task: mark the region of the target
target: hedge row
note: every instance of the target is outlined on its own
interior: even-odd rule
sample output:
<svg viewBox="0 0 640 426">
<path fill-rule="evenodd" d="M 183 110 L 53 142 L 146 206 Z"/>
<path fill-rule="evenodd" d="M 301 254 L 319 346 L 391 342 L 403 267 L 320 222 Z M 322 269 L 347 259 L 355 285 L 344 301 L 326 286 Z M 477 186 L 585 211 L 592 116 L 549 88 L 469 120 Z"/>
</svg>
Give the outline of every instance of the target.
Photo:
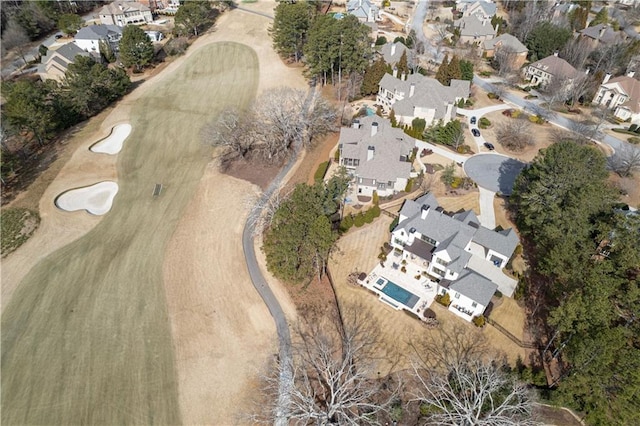
<svg viewBox="0 0 640 426">
<path fill-rule="evenodd" d="M 341 222 L 339 228 L 342 233 L 347 232 L 354 224 L 356 227 L 360 227 L 367 223 L 372 223 L 374 219 L 380 216 L 381 212 L 380 208 L 376 205 L 364 212 L 361 212 L 354 216 L 350 215 L 344 217 Z"/>
</svg>

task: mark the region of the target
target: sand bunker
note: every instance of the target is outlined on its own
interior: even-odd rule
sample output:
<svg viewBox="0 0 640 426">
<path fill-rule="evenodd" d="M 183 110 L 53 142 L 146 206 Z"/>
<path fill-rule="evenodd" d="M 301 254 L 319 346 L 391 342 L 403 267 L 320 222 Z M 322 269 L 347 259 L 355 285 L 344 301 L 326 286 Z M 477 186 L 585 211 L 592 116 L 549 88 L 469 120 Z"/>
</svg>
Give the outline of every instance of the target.
<svg viewBox="0 0 640 426">
<path fill-rule="evenodd" d="M 56 206 L 62 210 L 69 211 L 85 210 L 91 214 L 96 215 L 105 215 L 111 208 L 113 200 L 118 191 L 118 184 L 111 181 L 105 181 L 89 186 L 70 190 L 59 195 L 55 201 Z"/>
<path fill-rule="evenodd" d="M 129 136 L 132 128 L 130 124 L 120 124 L 113 127 L 111 134 L 106 138 L 98 142 L 90 147 L 90 151 L 98 153 L 104 153 L 112 155 L 119 153 L 122 148 L 124 140 Z"/>
</svg>

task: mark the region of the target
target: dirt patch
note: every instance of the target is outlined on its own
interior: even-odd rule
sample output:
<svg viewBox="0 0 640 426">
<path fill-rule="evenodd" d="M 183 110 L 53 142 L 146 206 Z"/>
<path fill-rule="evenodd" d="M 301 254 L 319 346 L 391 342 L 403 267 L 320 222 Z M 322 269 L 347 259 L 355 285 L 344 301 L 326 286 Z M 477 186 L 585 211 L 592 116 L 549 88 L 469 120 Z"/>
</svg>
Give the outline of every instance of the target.
<svg viewBox="0 0 640 426">
<path fill-rule="evenodd" d="M 229 163 L 223 168 L 222 172 L 227 175 L 240 179 L 245 180 L 253 184 L 258 186 L 263 190 L 265 190 L 269 184 L 283 167 L 283 163 L 269 163 L 257 158 L 248 158 L 246 159 L 239 159 Z"/>
<path fill-rule="evenodd" d="M 616 187 L 620 189 L 622 193 L 619 200 L 633 207 L 640 208 L 640 173 L 636 172 L 632 177 L 621 177 L 614 173 L 610 173 L 609 182 Z"/>
</svg>

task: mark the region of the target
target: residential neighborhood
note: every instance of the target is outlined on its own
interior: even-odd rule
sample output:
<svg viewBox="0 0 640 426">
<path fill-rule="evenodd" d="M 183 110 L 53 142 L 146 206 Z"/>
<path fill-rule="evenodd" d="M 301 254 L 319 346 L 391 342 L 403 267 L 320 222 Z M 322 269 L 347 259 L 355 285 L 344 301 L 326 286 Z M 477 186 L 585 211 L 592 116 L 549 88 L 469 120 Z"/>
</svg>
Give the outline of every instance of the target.
<svg viewBox="0 0 640 426">
<path fill-rule="evenodd" d="M 640 425 L 637 372 L 640 368 L 640 249 L 640 1 L 499 0 L 397 1 L 380 0 L 300 1 L 57 0 L 57 2 L 3 2 L 0 186 L 2 363 L 1 422 L 8 424 L 225 424 L 420 425 L 425 424 Z"/>
</svg>

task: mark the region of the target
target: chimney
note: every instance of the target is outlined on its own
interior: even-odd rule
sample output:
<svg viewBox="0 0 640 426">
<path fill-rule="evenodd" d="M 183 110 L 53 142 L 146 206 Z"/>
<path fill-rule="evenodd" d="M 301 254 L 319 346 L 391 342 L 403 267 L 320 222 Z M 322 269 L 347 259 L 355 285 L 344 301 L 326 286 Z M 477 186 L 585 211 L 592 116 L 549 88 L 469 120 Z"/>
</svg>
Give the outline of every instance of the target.
<svg viewBox="0 0 640 426">
<path fill-rule="evenodd" d="M 588 68 L 586 68 L 585 71 L 585 75 L 588 75 L 590 73 L 590 69 Z"/>
<path fill-rule="evenodd" d="M 607 29 L 607 26 L 603 24 L 601 29 L 599 33 L 599 37 L 597 38 L 601 39 L 604 35 Z"/>
<path fill-rule="evenodd" d="M 398 78 L 398 70 L 395 66 L 393 69 L 393 77 Z"/>
<path fill-rule="evenodd" d="M 483 27 L 486 26 L 486 22 L 488 21 L 484 20 L 483 19 L 482 24 Z"/>
<path fill-rule="evenodd" d="M 631 71 L 626 74 L 629 77 L 633 78 L 635 74 L 635 71 Z"/>
<path fill-rule="evenodd" d="M 554 51 L 553 55 L 556 57 L 558 57 L 558 51 Z"/>
<path fill-rule="evenodd" d="M 377 134 L 378 130 L 378 124 L 377 122 L 373 122 L 371 125 L 371 136 L 373 136 Z"/>
<path fill-rule="evenodd" d="M 367 155 L 367 161 L 369 161 L 372 159 L 373 159 L 375 151 L 375 147 L 373 146 L 368 146 Z"/>
<path fill-rule="evenodd" d="M 405 81 L 406 81 L 407 77 L 407 74 L 405 73 L 403 73 L 401 77 L 402 80 Z"/>
<path fill-rule="evenodd" d="M 611 78 L 611 74 L 607 73 L 604 77 L 603 82 L 602 80 L 602 84 L 606 84 L 610 79 Z"/>
<path fill-rule="evenodd" d="M 427 216 L 429 211 L 429 206 L 425 205 L 422 205 L 421 208 L 421 218 L 422 220 L 426 219 Z"/>
<path fill-rule="evenodd" d="M 360 127 L 360 123 L 359 120 L 354 120 L 352 124 L 352 128 L 357 129 L 361 128 Z"/>
<path fill-rule="evenodd" d="M 498 32 L 499 26 L 499 24 L 496 24 L 494 28 L 494 29 L 497 35 Z"/>
<path fill-rule="evenodd" d="M 391 46 L 391 56 L 395 55 L 396 47 L 396 43 L 392 43 Z"/>
<path fill-rule="evenodd" d="M 411 83 L 409 93 L 409 97 L 412 97 L 414 95 L 415 89 L 415 83 Z"/>
</svg>

